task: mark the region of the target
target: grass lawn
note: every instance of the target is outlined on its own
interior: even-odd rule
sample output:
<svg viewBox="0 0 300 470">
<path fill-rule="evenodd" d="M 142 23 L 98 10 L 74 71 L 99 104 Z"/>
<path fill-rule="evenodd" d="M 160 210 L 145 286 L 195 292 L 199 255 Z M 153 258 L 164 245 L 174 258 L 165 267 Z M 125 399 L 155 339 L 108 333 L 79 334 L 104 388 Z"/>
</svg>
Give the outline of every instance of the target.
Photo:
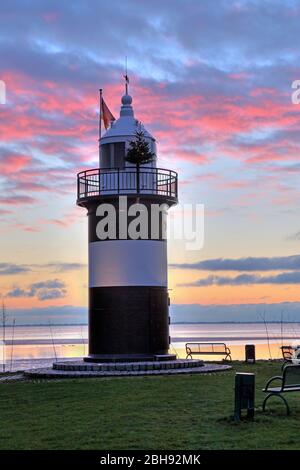
<svg viewBox="0 0 300 470">
<path fill-rule="evenodd" d="M 260 391 L 268 377 L 280 374 L 280 363 L 261 362 L 254 366 L 234 363 L 232 371 L 213 375 L 206 375 L 97 379 L 66 380 L 55 382 L 25 382 L 0 384 L 0 449 L 96 449 L 100 450 L 133 449 L 153 450 L 166 449 L 188 450 L 199 449 L 299 449 L 300 393 L 291 394 L 287 396 L 292 412 L 290 417 L 285 416 L 285 408 L 279 399 L 271 399 L 268 405 L 269 413 L 261 414 L 261 405 L 264 394 Z M 233 409 L 233 393 L 235 371 L 256 372 L 256 412 L 255 421 L 236 424 L 232 421 Z"/>
</svg>

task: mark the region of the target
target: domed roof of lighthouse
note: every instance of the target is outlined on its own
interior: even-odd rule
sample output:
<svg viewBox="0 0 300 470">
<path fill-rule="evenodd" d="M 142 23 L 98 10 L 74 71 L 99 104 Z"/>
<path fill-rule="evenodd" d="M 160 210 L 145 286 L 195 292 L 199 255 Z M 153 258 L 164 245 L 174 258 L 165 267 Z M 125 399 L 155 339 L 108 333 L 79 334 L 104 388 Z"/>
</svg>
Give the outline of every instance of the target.
<svg viewBox="0 0 300 470">
<path fill-rule="evenodd" d="M 131 140 L 135 135 L 137 131 L 143 131 L 146 140 L 150 139 L 153 141 L 155 141 L 154 137 L 147 131 L 141 122 L 136 119 L 134 115 L 134 111 L 132 105 L 132 97 L 128 93 L 127 86 L 125 93 L 122 97 L 121 102 L 120 117 L 115 121 L 112 122 L 111 126 L 103 135 L 101 139 L 101 144 L 111 143 L 121 141 L 127 140 Z"/>
</svg>

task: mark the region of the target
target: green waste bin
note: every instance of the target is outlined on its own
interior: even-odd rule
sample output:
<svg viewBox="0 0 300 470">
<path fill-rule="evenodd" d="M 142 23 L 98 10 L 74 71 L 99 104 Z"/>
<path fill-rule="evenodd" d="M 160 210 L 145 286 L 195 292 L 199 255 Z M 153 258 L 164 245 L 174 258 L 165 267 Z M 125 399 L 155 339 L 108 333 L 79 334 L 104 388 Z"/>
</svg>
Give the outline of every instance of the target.
<svg viewBox="0 0 300 470">
<path fill-rule="evenodd" d="M 242 416 L 242 410 L 247 410 L 246 417 L 248 419 L 254 419 L 255 388 L 255 374 L 251 373 L 236 373 L 235 378 L 235 403 L 234 418 L 237 422 L 241 420 Z"/>
<path fill-rule="evenodd" d="M 255 364 L 256 359 L 255 352 L 255 345 L 251 344 L 247 344 L 246 346 L 245 344 L 245 361 L 246 363 L 250 363 Z"/>
</svg>

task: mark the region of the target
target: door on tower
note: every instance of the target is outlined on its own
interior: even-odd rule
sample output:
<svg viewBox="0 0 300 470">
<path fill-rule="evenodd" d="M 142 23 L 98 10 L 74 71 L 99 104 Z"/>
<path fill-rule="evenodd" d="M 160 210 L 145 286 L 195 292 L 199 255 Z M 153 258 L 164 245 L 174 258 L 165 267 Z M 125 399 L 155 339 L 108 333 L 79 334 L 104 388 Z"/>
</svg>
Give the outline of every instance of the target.
<svg viewBox="0 0 300 470">
<path fill-rule="evenodd" d="M 163 287 L 152 287 L 149 291 L 149 331 L 150 351 L 154 354 L 167 354 L 169 347 L 169 319 L 168 296 L 167 288 Z"/>
</svg>

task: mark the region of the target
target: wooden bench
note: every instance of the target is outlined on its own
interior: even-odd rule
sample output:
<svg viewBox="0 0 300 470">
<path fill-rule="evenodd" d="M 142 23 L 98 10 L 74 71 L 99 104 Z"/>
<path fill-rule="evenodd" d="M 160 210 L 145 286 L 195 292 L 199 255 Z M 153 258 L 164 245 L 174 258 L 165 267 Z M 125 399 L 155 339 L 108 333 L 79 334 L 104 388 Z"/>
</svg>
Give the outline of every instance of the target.
<svg viewBox="0 0 300 470">
<path fill-rule="evenodd" d="M 263 392 L 268 394 L 264 400 L 262 407 L 265 412 L 265 407 L 267 402 L 270 397 L 274 396 L 278 396 L 285 403 L 288 416 L 290 413 L 290 409 L 288 404 L 286 400 L 282 395 L 283 393 L 294 392 L 300 392 L 300 365 L 286 365 L 283 370 L 282 376 L 275 376 L 269 379 L 263 391 Z M 274 387 L 270 387 L 270 384 L 276 380 L 281 381 L 280 386 Z"/>
<path fill-rule="evenodd" d="M 232 360 L 231 355 L 231 350 L 227 347 L 225 343 L 215 342 L 192 342 L 190 343 L 185 343 L 186 353 L 187 354 L 186 359 L 192 359 L 192 355 L 220 355 L 225 356 L 224 360 Z"/>
<path fill-rule="evenodd" d="M 283 369 L 287 363 L 291 363 L 292 361 L 294 350 L 295 349 L 291 346 L 281 346 L 280 348 L 282 352 L 283 362 L 282 369 L 283 371 Z"/>
<path fill-rule="evenodd" d="M 293 356 L 294 348 L 291 346 L 281 346 L 280 350 L 281 349 L 284 362 L 291 362 Z"/>
</svg>

